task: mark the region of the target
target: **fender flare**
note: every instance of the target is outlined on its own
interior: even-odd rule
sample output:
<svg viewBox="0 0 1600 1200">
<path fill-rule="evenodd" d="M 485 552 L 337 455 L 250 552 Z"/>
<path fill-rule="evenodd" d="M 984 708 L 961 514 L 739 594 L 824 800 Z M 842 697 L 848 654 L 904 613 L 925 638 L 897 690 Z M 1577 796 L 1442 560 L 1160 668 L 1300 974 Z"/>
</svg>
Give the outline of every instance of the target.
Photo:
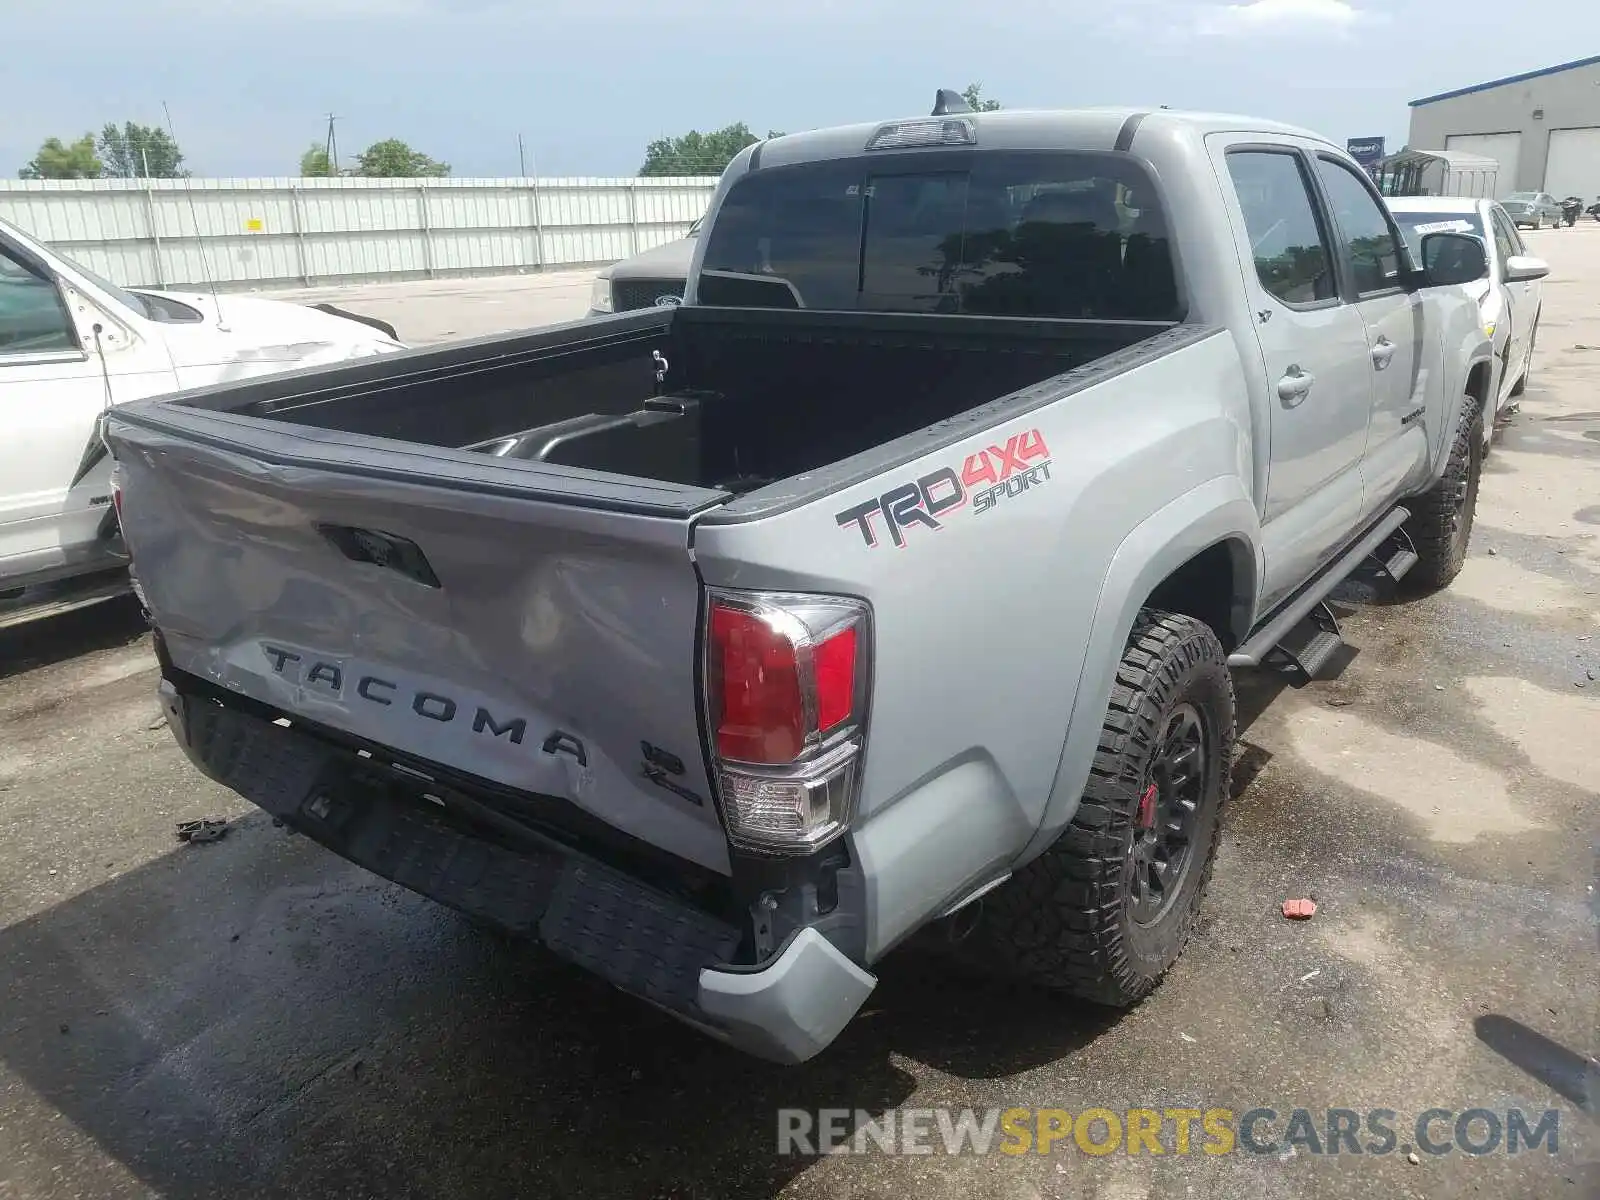
<svg viewBox="0 0 1600 1200">
<path fill-rule="evenodd" d="M 1218 476 L 1179 496 L 1136 526 L 1119 544 L 1108 565 L 1100 591 L 1053 785 L 1040 825 L 1016 862 L 1018 867 L 1044 851 L 1073 819 L 1088 777 L 1123 650 L 1141 607 L 1160 583 L 1196 555 L 1219 544 L 1230 543 L 1236 548 L 1234 568 L 1248 571 L 1242 590 L 1236 574 L 1235 624 L 1250 622 L 1263 570 L 1259 515 L 1239 476 Z M 1246 631 L 1235 629 L 1236 638 Z"/>
</svg>

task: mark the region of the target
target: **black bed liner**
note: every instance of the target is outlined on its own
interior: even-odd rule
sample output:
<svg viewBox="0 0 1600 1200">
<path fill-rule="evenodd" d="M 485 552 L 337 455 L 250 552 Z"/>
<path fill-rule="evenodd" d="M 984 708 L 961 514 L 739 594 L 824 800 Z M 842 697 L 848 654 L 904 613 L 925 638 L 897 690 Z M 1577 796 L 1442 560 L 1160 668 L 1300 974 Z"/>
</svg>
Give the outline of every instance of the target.
<svg viewBox="0 0 1600 1200">
<path fill-rule="evenodd" d="M 116 421 L 247 455 L 272 466 L 337 466 L 351 474 L 677 519 L 695 516 L 727 523 L 764 517 L 873 476 L 1217 332 L 1206 326 L 1174 323 L 689 307 L 623 314 L 531 332 L 356 360 L 350 363 L 192 390 L 164 402 L 139 402 L 119 408 Z"/>
</svg>

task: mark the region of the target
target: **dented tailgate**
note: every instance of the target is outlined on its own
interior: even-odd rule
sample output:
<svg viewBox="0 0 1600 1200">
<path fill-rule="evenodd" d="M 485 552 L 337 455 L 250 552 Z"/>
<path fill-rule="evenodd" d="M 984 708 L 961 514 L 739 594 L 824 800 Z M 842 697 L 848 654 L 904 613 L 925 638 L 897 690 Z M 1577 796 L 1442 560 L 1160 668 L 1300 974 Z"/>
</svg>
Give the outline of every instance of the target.
<svg viewBox="0 0 1600 1200">
<path fill-rule="evenodd" d="M 715 491 L 651 485 L 630 491 L 602 476 L 164 406 L 138 406 L 108 422 L 108 435 L 120 463 L 123 518 L 138 577 L 176 668 L 277 708 L 398 751 L 519 789 L 569 801 L 627 833 L 714 870 L 728 871 L 726 844 L 706 780 L 695 687 L 700 588 L 687 545 L 692 514 L 725 498 Z"/>
</svg>

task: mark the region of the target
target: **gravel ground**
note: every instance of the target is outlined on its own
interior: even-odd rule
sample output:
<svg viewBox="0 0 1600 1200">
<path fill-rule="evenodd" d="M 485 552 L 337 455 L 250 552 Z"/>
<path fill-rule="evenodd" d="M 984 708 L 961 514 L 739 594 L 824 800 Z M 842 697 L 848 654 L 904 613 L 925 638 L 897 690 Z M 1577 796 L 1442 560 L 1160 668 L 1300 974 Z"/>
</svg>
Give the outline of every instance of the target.
<svg viewBox="0 0 1600 1200">
<path fill-rule="evenodd" d="M 1356 653 L 1338 679 L 1296 690 L 1245 678 L 1241 764 L 1202 930 L 1167 983 L 1135 1011 L 1115 1018 L 1036 993 L 965 979 L 911 953 L 890 959 L 866 1011 L 819 1060 L 787 1071 L 742 1058 L 537 952 L 493 939 L 289 834 L 194 773 L 159 722 L 148 641 L 128 604 L 108 605 L 0 639 L 0 1198 L 80 1197 L 723 1196 L 1214 1198 L 1469 1196 L 1542 1199 L 1599 1195 L 1595 898 L 1600 668 L 1600 226 L 1530 236 L 1553 263 L 1532 386 L 1488 463 L 1469 567 L 1450 591 L 1419 602 L 1351 608 L 1344 627 Z M 1067 1138 L 1051 1154 L 778 1156 L 777 1109 L 838 1107 L 880 1115 L 893 1106 L 1276 1109 L 1257 1139 L 1283 1142 L 1273 1154 L 1088 1155 Z M 417 342 L 574 318 L 586 307 L 588 274 L 326 290 L 317 294 L 386 317 Z M 1414 1117 L 1429 1108 L 1559 1111 L 1559 1151 L 1406 1156 Z M 1387 1155 L 1315 1154 L 1283 1140 L 1291 1109 L 1393 1109 L 1402 1147 Z M 201 815 L 234 819 L 225 841 L 180 848 L 172 823 Z M 1310 923 L 1284 922 L 1279 903 L 1307 894 L 1321 905 Z"/>
</svg>

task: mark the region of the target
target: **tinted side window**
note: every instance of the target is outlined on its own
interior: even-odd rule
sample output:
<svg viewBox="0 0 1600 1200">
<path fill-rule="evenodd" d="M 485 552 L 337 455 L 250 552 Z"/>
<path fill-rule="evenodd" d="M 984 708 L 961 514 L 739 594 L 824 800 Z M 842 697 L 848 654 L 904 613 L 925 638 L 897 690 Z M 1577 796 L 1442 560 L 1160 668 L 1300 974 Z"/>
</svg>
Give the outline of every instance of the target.
<svg viewBox="0 0 1600 1200">
<path fill-rule="evenodd" d="M 1329 246 L 1318 220 L 1308 184 L 1298 156 L 1288 152 L 1260 151 L 1235 151 L 1227 154 L 1228 167 L 1244 217 L 1260 282 L 1269 292 L 1290 305 L 1303 305 L 1333 299 L 1338 295 Z"/>
<path fill-rule="evenodd" d="M 1154 188 L 1138 164 L 1120 156 L 1067 153 L 970 151 L 953 154 L 875 155 L 861 159 L 769 168 L 735 183 L 712 224 L 697 291 L 704 304 L 1067 318 L 1178 320 L 1182 314 L 1169 236 Z"/>
<path fill-rule="evenodd" d="M 1397 287 L 1400 283 L 1400 249 L 1379 201 L 1374 198 L 1359 176 L 1342 163 L 1319 156 L 1317 167 L 1338 227 L 1353 265 L 1357 293 L 1365 295 Z"/>
<path fill-rule="evenodd" d="M 35 274 L 0 248 L 0 354 L 75 351 L 78 347 L 69 316 L 53 283 Z"/>
<path fill-rule="evenodd" d="M 1507 260 L 1518 253 L 1505 225 L 1497 212 L 1495 212 L 1492 227 L 1496 253 L 1503 271 Z"/>
<path fill-rule="evenodd" d="M 1497 243 L 1502 236 L 1508 248 L 1505 252 L 1509 255 L 1522 255 L 1526 253 L 1525 246 L 1515 225 L 1503 210 L 1496 205 L 1491 211 L 1493 220 L 1497 233 Z"/>
</svg>

